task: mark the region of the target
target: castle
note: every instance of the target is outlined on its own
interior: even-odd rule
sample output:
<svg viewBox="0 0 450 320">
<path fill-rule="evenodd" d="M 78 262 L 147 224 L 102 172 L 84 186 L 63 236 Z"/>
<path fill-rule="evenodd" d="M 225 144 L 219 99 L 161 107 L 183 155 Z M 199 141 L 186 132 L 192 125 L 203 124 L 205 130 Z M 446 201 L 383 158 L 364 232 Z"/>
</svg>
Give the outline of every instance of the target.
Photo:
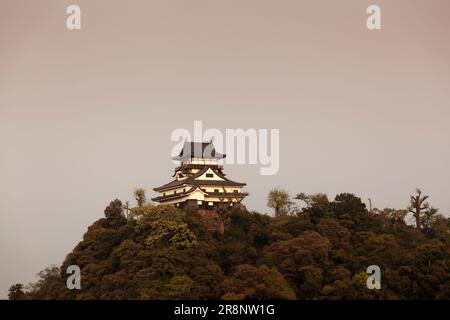
<svg viewBox="0 0 450 320">
<path fill-rule="evenodd" d="M 193 206 L 200 209 L 213 210 L 220 206 L 231 206 L 241 202 L 248 194 L 240 191 L 246 184 L 233 181 L 225 177 L 223 170 L 223 166 L 219 164 L 219 160 L 225 158 L 226 154 L 221 154 L 216 151 L 212 142 L 185 142 L 179 155 L 171 159 L 180 161 L 180 166 L 176 167 L 173 176 L 174 180 L 162 186 L 153 189 L 154 191 L 159 192 L 159 196 L 151 199 L 162 204 L 169 204 L 181 208 L 185 208 L 189 206 Z"/>
</svg>

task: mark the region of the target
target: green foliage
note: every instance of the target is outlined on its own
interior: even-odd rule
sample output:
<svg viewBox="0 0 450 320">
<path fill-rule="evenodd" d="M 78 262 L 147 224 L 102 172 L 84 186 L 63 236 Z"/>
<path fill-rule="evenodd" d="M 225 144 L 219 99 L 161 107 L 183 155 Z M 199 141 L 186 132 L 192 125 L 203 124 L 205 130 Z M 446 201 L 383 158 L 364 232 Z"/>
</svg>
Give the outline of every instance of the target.
<svg viewBox="0 0 450 320">
<path fill-rule="evenodd" d="M 108 220 L 114 220 L 119 219 L 123 217 L 123 206 L 121 201 L 117 199 L 113 200 L 115 201 L 110 202 L 109 206 L 106 207 L 104 212 L 105 216 Z"/>
<path fill-rule="evenodd" d="M 82 240 L 66 258 L 60 268 L 50 267 L 39 274 L 39 280 L 24 288 L 18 283 L 9 289 L 9 299 L 450 299 L 450 219 L 443 217 L 429 207 L 421 211 L 420 229 L 405 223 L 406 210 L 387 209 L 368 212 L 361 199 L 351 194 L 340 194 L 332 201 L 322 194 L 308 196 L 301 193 L 297 198 L 306 204 L 297 214 L 272 217 L 249 211 L 241 205 L 225 209 L 220 213 L 224 230 L 208 231 L 195 209 L 180 210 L 170 206 L 152 206 L 147 204 L 131 209 L 128 219 L 124 217 L 122 203 L 118 200 L 112 201 L 105 210 L 105 217 L 98 220 L 89 227 Z M 68 290 L 65 283 L 69 275 L 64 272 L 70 264 L 81 267 L 81 290 Z M 382 290 L 368 290 L 366 267 L 374 264 L 380 266 Z"/>
<path fill-rule="evenodd" d="M 196 236 L 189 230 L 187 225 L 183 220 L 183 213 L 179 210 L 171 206 L 162 206 L 154 208 L 137 220 L 137 230 L 140 231 L 144 230 L 148 235 L 145 241 L 145 244 L 150 247 L 166 243 L 180 249 L 192 247 L 196 245 Z"/>
<path fill-rule="evenodd" d="M 287 299 L 292 300 L 296 298 L 294 290 L 292 288 L 280 272 L 275 267 L 269 268 L 265 265 L 263 265 L 258 268 L 247 264 L 236 266 L 235 272 L 228 278 L 224 280 L 222 286 L 224 294 L 223 294 L 222 298 L 226 300 L 259 299 Z"/>
<path fill-rule="evenodd" d="M 300 200 L 305 203 L 308 209 L 314 206 L 316 206 L 315 207 L 323 205 L 325 206 L 329 204 L 329 201 L 327 195 L 320 193 L 309 195 L 308 195 L 304 193 L 300 193 L 296 195 L 295 199 Z"/>
<path fill-rule="evenodd" d="M 16 284 L 11 286 L 8 291 L 8 299 L 11 300 L 19 300 L 24 298 L 25 296 L 25 294 L 23 290 L 24 287 L 23 284 L 18 283 Z"/>
<path fill-rule="evenodd" d="M 167 294 L 169 298 L 173 298 L 177 299 L 182 298 L 186 299 L 189 298 L 193 287 L 195 283 L 194 282 L 189 276 L 185 275 L 176 275 L 171 278 L 166 286 L 165 290 L 167 291 Z"/>
<path fill-rule="evenodd" d="M 20 299 L 44 300 L 53 299 L 61 299 L 67 298 L 68 290 L 66 289 L 65 282 L 61 277 L 59 268 L 55 266 L 51 266 L 38 273 L 39 279 L 37 282 L 33 283 L 28 286 L 28 290 L 25 296 Z"/>
</svg>

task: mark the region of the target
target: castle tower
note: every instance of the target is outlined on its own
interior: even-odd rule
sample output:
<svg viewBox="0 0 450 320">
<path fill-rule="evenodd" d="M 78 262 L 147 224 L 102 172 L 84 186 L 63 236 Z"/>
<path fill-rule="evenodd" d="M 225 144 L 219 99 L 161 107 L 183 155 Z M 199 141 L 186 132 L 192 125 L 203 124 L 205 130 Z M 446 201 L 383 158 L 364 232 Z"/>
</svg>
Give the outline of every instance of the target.
<svg viewBox="0 0 450 320">
<path fill-rule="evenodd" d="M 226 154 L 221 154 L 216 151 L 212 142 L 205 143 L 189 142 L 185 142 L 179 155 L 171 159 L 180 161 L 180 166 L 175 169 L 174 180 L 162 186 L 153 189 L 154 191 L 159 192 L 159 196 L 151 199 L 159 203 L 173 205 L 177 207 L 184 208 L 188 206 L 193 206 L 203 209 L 210 210 L 215 208 L 220 205 L 231 206 L 242 201 L 249 194 L 241 192 L 241 188 L 247 184 L 233 181 L 226 178 L 223 172 L 223 166 L 219 165 L 219 160 L 225 158 Z"/>
</svg>

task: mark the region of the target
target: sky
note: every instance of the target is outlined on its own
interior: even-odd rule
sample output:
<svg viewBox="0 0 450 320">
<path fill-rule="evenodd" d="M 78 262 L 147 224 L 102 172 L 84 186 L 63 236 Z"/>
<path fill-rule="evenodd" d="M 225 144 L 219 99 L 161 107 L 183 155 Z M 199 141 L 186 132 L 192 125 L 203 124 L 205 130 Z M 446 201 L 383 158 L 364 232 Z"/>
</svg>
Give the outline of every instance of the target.
<svg viewBox="0 0 450 320">
<path fill-rule="evenodd" d="M 327 193 L 331 199 L 340 192 L 352 192 L 366 202 L 370 197 L 375 207 L 405 208 L 411 193 L 419 186 L 430 196 L 430 203 L 448 216 L 450 212 L 450 174 L 448 168 L 450 161 L 450 19 L 450 2 L 446 0 L 351 0 L 345 1 L 301 0 L 170 0 L 99 0 L 95 1 L 79 0 L 0 0 L 0 298 L 5 298 L 9 287 L 16 282 L 27 283 L 36 279 L 35 274 L 50 264 L 59 264 L 80 240 L 90 224 L 102 217 L 105 206 L 113 199 L 131 200 L 135 187 L 145 187 L 149 197 L 156 195 L 151 188 L 170 182 L 174 167 L 169 157 L 175 142 L 170 140 L 172 131 L 182 128 L 192 131 L 195 120 L 202 121 L 204 128 L 233 129 L 280 129 L 280 166 L 277 175 L 262 176 L 259 165 L 225 165 L 226 177 L 247 183 L 245 190 L 251 194 L 244 202 L 251 211 L 272 212 L 266 205 L 266 196 L 273 187 L 285 188 L 293 196 L 297 193 Z M 369 31 L 366 26 L 366 9 L 372 3 L 381 7 L 382 30 Z M 81 7 L 81 30 L 68 30 L 66 8 L 73 3 Z"/>
</svg>

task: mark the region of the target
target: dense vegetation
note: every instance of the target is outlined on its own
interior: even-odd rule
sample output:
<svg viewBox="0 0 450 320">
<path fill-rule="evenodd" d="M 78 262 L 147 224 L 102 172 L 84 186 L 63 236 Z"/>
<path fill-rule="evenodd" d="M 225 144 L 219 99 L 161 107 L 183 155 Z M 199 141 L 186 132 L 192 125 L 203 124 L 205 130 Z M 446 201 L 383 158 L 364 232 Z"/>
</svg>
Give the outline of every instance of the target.
<svg viewBox="0 0 450 320">
<path fill-rule="evenodd" d="M 66 258 L 61 267 L 50 267 L 40 273 L 40 280 L 25 288 L 20 283 L 12 286 L 9 293 L 10 299 L 450 299 L 450 219 L 437 214 L 437 210 L 419 201 L 418 225 L 405 224 L 407 210 L 367 209 L 361 199 L 351 194 L 339 194 L 332 202 L 324 195 L 310 195 L 300 194 L 295 198 L 304 203 L 302 207 L 297 206 L 279 190 L 274 190 L 269 197 L 269 205 L 277 211 L 275 217 L 248 211 L 243 205 L 218 210 L 223 227 L 213 231 L 207 229 L 200 214 L 194 209 L 182 211 L 173 207 L 148 205 L 144 200 L 145 195 L 137 193 L 138 206 L 130 210 L 118 200 L 113 200 L 105 210 L 105 216 L 89 227 L 82 240 Z M 382 269 L 381 290 L 368 290 L 366 286 L 367 275 L 366 268 L 370 265 L 377 265 Z M 81 269 L 81 290 L 68 290 L 66 286 L 68 265 L 78 265 Z M 414 212 L 414 197 L 411 197 L 411 212 Z M 419 194 L 419 200 L 425 198 Z"/>
</svg>

